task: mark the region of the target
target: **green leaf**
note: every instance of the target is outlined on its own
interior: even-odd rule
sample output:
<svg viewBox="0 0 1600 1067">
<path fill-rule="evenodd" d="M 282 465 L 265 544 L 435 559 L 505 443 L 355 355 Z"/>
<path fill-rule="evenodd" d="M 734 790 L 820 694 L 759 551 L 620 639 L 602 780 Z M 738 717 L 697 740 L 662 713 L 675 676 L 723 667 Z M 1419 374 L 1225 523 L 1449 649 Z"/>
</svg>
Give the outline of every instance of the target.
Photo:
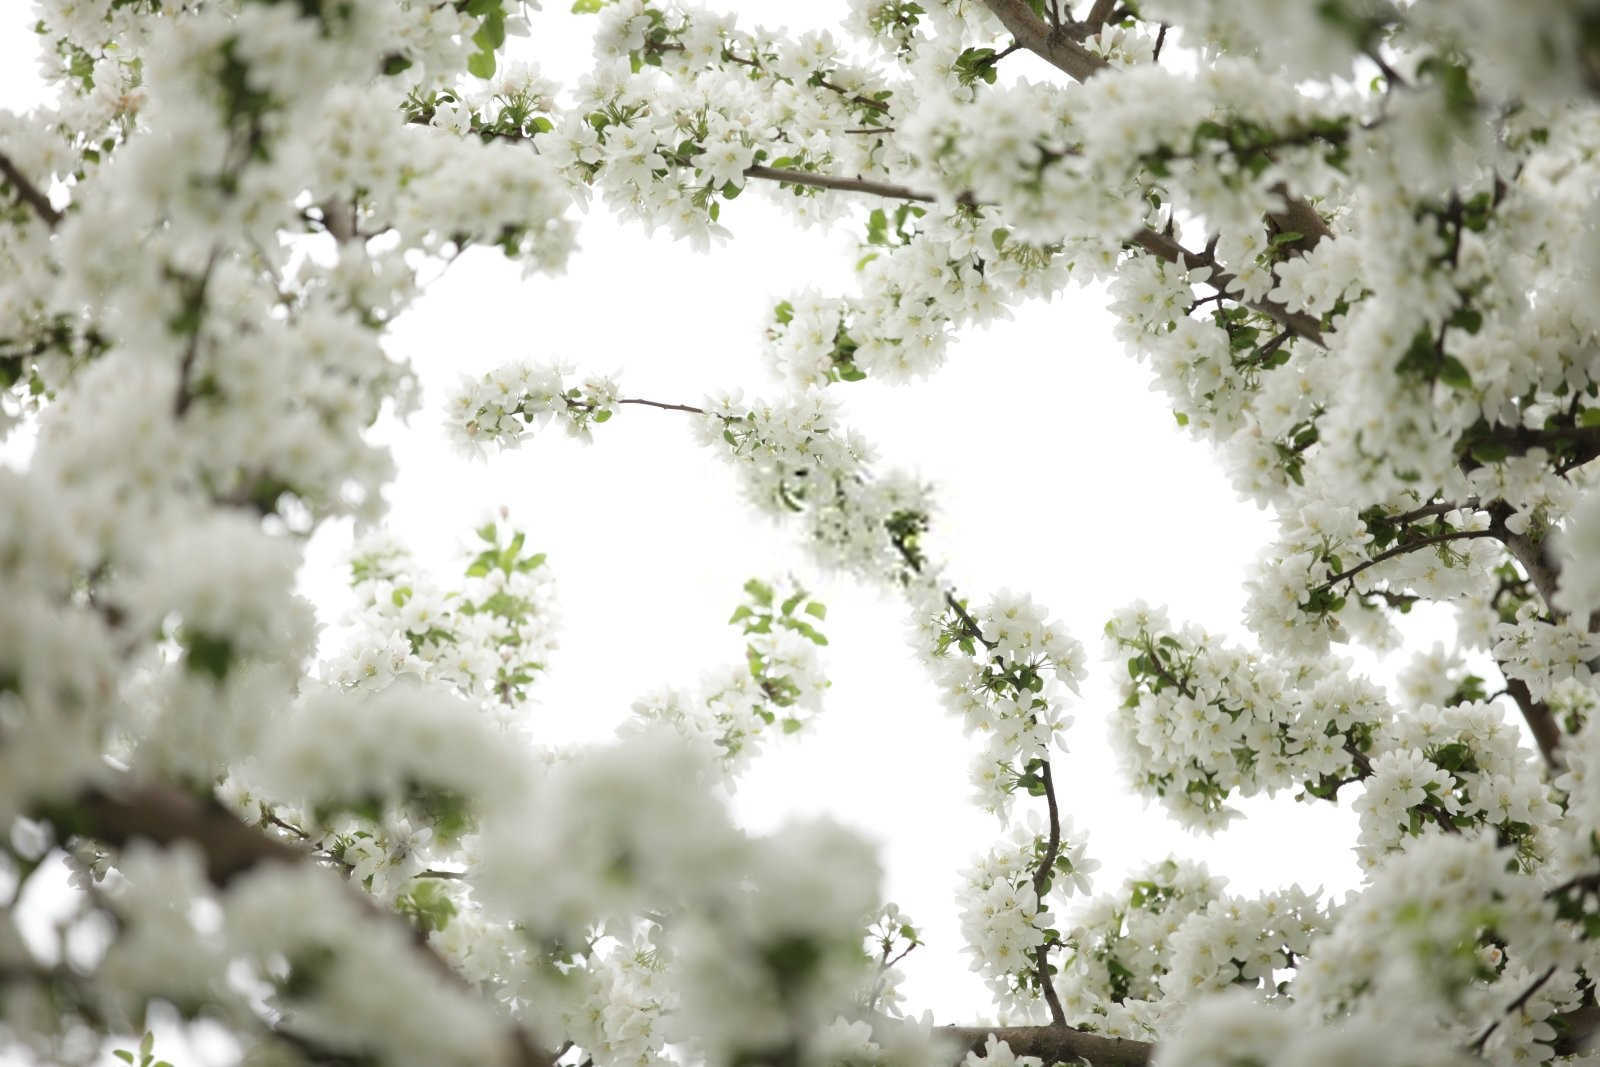
<svg viewBox="0 0 1600 1067">
<path fill-rule="evenodd" d="M 1483 322 L 1483 316 L 1481 312 L 1471 307 L 1461 307 L 1455 311 L 1449 320 L 1449 325 L 1454 328 L 1463 330 L 1469 334 L 1477 334 Z"/>
<path fill-rule="evenodd" d="M 727 621 L 731 625 L 739 622 L 744 619 L 752 617 L 754 613 L 750 607 L 746 605 L 740 605 L 733 613 Z"/>
<path fill-rule="evenodd" d="M 1458 389 L 1470 389 L 1472 385 L 1470 374 L 1464 365 L 1456 357 L 1445 355 L 1441 363 L 1438 379 L 1442 383 Z"/>
<path fill-rule="evenodd" d="M 131 1051 L 124 1049 L 117 1049 L 112 1053 L 118 1058 L 131 1065 L 134 1061 L 134 1055 Z"/>
<path fill-rule="evenodd" d="M 185 665 L 190 673 L 207 675 L 219 683 L 224 680 L 231 666 L 234 653 L 231 639 L 225 635 L 211 635 L 203 633 L 186 634 L 185 643 L 187 650 Z"/>
<path fill-rule="evenodd" d="M 807 604 L 804 609 L 806 613 L 820 620 L 826 619 L 826 608 L 824 604 L 814 601 Z"/>
<path fill-rule="evenodd" d="M 496 60 L 493 52 L 478 52 L 469 57 L 467 67 L 469 73 L 483 80 L 487 80 L 493 77 L 496 69 Z"/>
<path fill-rule="evenodd" d="M 774 594 L 771 587 L 755 578 L 751 578 L 743 586 L 745 592 L 751 596 L 759 605 L 770 607 L 773 601 Z"/>
<path fill-rule="evenodd" d="M 471 39 L 485 52 L 492 51 L 502 46 L 505 40 L 505 17 L 503 11 L 496 9 L 486 15 Z"/>
<path fill-rule="evenodd" d="M 409 919 L 425 934 L 445 929 L 457 910 L 440 883 L 434 879 L 418 879 L 412 889 L 395 901 L 395 908 Z"/>
<path fill-rule="evenodd" d="M 1503 442 L 1480 442 L 1469 447 L 1469 453 L 1473 459 L 1485 464 L 1495 463 L 1506 459 L 1510 454 L 1510 446 Z"/>
<path fill-rule="evenodd" d="M 888 223 L 886 214 L 882 208 L 872 210 L 869 216 L 868 227 L 868 243 L 875 245 L 882 245 L 888 243 L 887 231 Z"/>
</svg>

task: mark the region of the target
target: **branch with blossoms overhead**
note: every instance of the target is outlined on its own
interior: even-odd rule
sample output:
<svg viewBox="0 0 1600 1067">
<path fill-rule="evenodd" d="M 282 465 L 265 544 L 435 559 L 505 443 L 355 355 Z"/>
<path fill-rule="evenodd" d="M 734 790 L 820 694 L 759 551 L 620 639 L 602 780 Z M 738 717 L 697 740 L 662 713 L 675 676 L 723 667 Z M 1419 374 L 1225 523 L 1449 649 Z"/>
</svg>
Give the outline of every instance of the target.
<svg viewBox="0 0 1600 1067">
<path fill-rule="evenodd" d="M 0 429 L 36 438 L 32 453 L 0 471 L 0 1047 L 55 1061 L 146 1031 L 153 1004 L 230 1033 L 248 1054 L 308 1062 L 664 1067 L 1124 1064 L 1583 1063 L 1599 1017 L 1600 818 L 1594 669 L 1600 664 L 1600 365 L 1596 20 L 1579 7 L 1176 0 L 855 0 L 839 32 L 779 33 L 677 2 L 579 0 L 596 53 L 592 72 L 563 87 L 522 63 L 555 13 L 513 0 L 41 3 L 35 13 L 54 101 L 0 123 Z M 882 896 L 875 852 L 856 834 L 815 819 L 757 837 L 733 823 L 723 793 L 764 748 L 822 713 L 825 607 L 792 576 L 746 583 L 726 661 L 694 687 L 648 693 L 613 743 L 545 751 L 530 711 L 555 652 L 551 563 L 502 517 L 481 526 L 456 575 L 439 579 L 390 539 L 365 540 L 352 561 L 357 611 L 336 655 L 320 660 L 315 612 L 293 594 L 306 540 L 332 519 L 380 520 L 391 459 L 371 433 L 383 413 L 416 409 L 416 376 L 386 342 L 431 269 L 476 248 L 538 272 L 560 270 L 574 244 L 574 200 L 709 247 L 733 234 L 746 195 L 858 236 L 853 283 L 778 296 L 759 346 L 784 387 L 768 401 L 650 399 L 544 364 L 514 364 L 467 381 L 447 409 L 467 451 L 527 445 L 553 423 L 585 441 L 621 412 L 677 415 L 736 475 L 751 508 L 784 521 L 817 569 L 899 597 L 942 699 L 975 740 L 972 782 L 1000 837 L 964 870 L 957 911 L 995 1026 L 910 1019 L 898 969 L 925 933 Z M 917 473 L 879 470 L 835 398 L 862 380 L 906 384 L 957 357 L 956 336 L 1071 284 L 1104 284 L 1121 340 L 1147 363 L 1178 424 L 1216 448 L 1239 490 L 1273 512 L 1279 533 L 1247 581 L 1244 642 L 1135 603 L 1106 626 L 1111 746 L 1130 788 L 1197 833 L 1221 828 L 1245 798 L 1280 793 L 1353 811 L 1364 888 L 1340 903 L 1293 885 L 1237 896 L 1201 864 L 1156 855 L 1117 880 L 1098 879 L 1057 762 L 1086 659 L 1076 640 L 1026 595 L 967 596 L 936 553 L 934 492 Z M 15 934 L 24 890 L 65 853 L 79 891 L 54 958 Z M 1379 685 L 1334 646 L 1404 647 L 1415 608 L 1454 610 L 1459 630 Z"/>
</svg>

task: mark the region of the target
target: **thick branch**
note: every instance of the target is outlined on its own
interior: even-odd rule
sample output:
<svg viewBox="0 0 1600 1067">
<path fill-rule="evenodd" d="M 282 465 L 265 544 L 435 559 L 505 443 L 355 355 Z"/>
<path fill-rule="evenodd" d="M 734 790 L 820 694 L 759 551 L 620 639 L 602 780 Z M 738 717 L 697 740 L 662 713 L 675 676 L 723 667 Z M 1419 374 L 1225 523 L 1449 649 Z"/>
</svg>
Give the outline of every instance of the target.
<svg viewBox="0 0 1600 1067">
<path fill-rule="evenodd" d="M 1491 445 L 1504 455 L 1522 455 L 1536 448 L 1543 448 L 1553 453 L 1561 453 L 1562 472 L 1585 464 L 1600 457 L 1600 426 L 1542 429 L 1525 426 L 1500 426 L 1481 434 L 1469 433 L 1457 447 L 1469 457 L 1462 462 L 1474 466 L 1478 465 L 1469 458 L 1471 450 Z"/>
<path fill-rule="evenodd" d="M 244 823 L 212 799 L 204 802 L 183 791 L 164 786 L 135 784 L 115 794 L 96 788 L 85 792 L 69 807 L 46 815 L 62 832 L 95 838 L 120 849 L 136 839 L 144 839 L 166 847 L 185 840 L 199 846 L 204 855 L 208 879 L 220 888 L 261 863 L 272 861 L 295 863 L 304 861 L 306 852 L 267 836 Z"/>
<path fill-rule="evenodd" d="M 93 788 L 84 791 L 73 802 L 40 812 L 62 836 L 82 835 L 120 847 L 140 838 L 166 847 L 181 841 L 197 845 L 203 853 L 208 878 L 220 888 L 260 864 L 269 862 L 302 863 L 311 861 L 310 854 L 268 836 L 241 821 L 213 798 L 202 800 L 169 785 L 129 782 L 117 790 Z M 509 1055 L 506 1062 L 519 1067 L 550 1067 L 556 1056 L 538 1046 L 520 1025 L 508 1024 L 506 1034 Z M 424 963 L 452 982 L 465 987 L 465 980 L 428 946 L 420 933 L 412 931 L 415 950 Z M 380 910 L 372 898 L 357 893 L 358 900 L 376 921 L 404 922 L 398 915 Z"/>
<path fill-rule="evenodd" d="M 1571 1011 L 1552 1016 L 1550 1021 L 1558 1026 L 1558 1036 L 1553 1045 L 1553 1051 L 1559 1056 L 1572 1055 L 1588 1051 L 1592 1045 L 1591 1039 L 1600 1025 L 1600 1004 L 1587 1004 Z"/>
<path fill-rule="evenodd" d="M 1490 529 L 1520 566 L 1542 599 L 1551 618 L 1559 622 L 1567 613 L 1556 606 L 1555 597 L 1559 582 L 1559 569 L 1546 555 L 1543 542 L 1529 536 L 1511 531 L 1506 524 L 1512 512 L 1511 506 L 1499 500 L 1490 508 L 1491 518 Z M 1558 751 L 1563 735 L 1548 704 L 1535 700 L 1523 681 L 1506 676 L 1506 692 L 1517 705 L 1528 725 L 1546 765 L 1557 772 L 1566 766 Z M 1595 618 L 1591 616 L 1588 629 L 1595 630 Z"/>
<path fill-rule="evenodd" d="M 984 0 L 985 4 L 1013 36 L 1020 45 L 1080 82 L 1109 67 L 1106 61 L 1079 43 L 1078 34 L 1055 30 L 1035 14 L 1026 0 Z M 1091 29 L 1082 36 L 1095 31 Z"/>
<path fill-rule="evenodd" d="M 61 220 L 62 216 L 51 204 L 47 196 L 20 171 L 8 156 L 0 152 L 0 173 L 22 201 L 28 205 L 49 227 L 54 228 Z"/>
<path fill-rule="evenodd" d="M 1286 184 L 1278 181 L 1270 190 L 1283 198 L 1286 208 L 1280 212 L 1269 212 L 1267 216 L 1275 234 L 1288 233 L 1299 233 L 1300 237 L 1281 246 L 1302 253 L 1310 251 L 1321 239 L 1331 236 L 1331 231 L 1319 212 L 1305 200 L 1292 196 Z"/>
<path fill-rule="evenodd" d="M 1520 679 L 1506 676 L 1506 692 L 1517 705 L 1530 729 L 1546 766 L 1556 771 L 1565 767 L 1565 760 L 1556 752 L 1563 738 L 1562 733 L 1548 704 L 1534 699 L 1526 684 Z"/>
<path fill-rule="evenodd" d="M 1154 1047 L 1151 1043 L 1129 1039 L 1108 1037 L 1060 1026 L 1008 1027 L 948 1027 L 935 1027 L 934 1034 L 958 1044 L 964 1056 L 967 1051 L 982 1052 L 990 1033 L 1007 1044 L 1014 1054 L 1039 1057 L 1046 1064 L 1087 1061 L 1095 1067 L 1145 1067 L 1150 1063 Z"/>
<path fill-rule="evenodd" d="M 1503 544 L 1508 552 L 1522 568 L 1540 595 L 1552 617 L 1559 620 L 1566 615 L 1555 604 L 1559 576 L 1558 568 L 1546 558 L 1543 545 L 1526 535 L 1512 532 L 1505 524 L 1511 513 L 1511 507 L 1501 502 L 1491 509 L 1491 530 Z"/>
<path fill-rule="evenodd" d="M 1093 5 L 1084 23 L 1091 33 L 1097 32 L 1110 18 L 1117 6 L 1119 0 L 1095 0 Z"/>
</svg>

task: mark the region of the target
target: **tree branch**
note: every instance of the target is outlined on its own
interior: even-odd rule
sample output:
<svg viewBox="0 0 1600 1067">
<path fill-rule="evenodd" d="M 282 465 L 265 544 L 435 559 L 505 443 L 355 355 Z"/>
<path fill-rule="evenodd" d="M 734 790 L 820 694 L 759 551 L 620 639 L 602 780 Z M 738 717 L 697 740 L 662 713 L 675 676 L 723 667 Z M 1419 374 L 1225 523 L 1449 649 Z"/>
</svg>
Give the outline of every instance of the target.
<svg viewBox="0 0 1600 1067">
<path fill-rule="evenodd" d="M 1421 548 L 1454 541 L 1484 538 L 1496 538 L 1500 535 L 1493 529 L 1478 530 L 1461 530 L 1432 535 L 1395 546 L 1333 576 L 1311 591 L 1318 592 L 1330 589 L 1339 582 L 1348 580 L 1369 568 L 1389 559 L 1408 554 Z"/>
<path fill-rule="evenodd" d="M 207 876 L 217 888 L 225 888 L 236 877 L 265 862 L 297 863 L 306 860 L 306 852 L 259 832 L 243 822 L 214 800 L 202 801 L 184 791 L 161 785 L 133 783 L 114 793 L 97 788 L 86 789 L 74 802 L 60 809 L 47 810 L 44 815 L 62 835 L 79 834 L 121 848 L 139 838 L 167 847 L 184 840 L 199 846 L 204 856 Z"/>
<path fill-rule="evenodd" d="M 1037 908 L 1044 911 L 1044 896 L 1059 850 L 1061 836 L 1058 803 L 1053 786 L 1051 767 L 1048 760 L 1043 760 L 1040 774 L 1047 798 L 1049 833 L 1046 850 L 1033 877 Z M 1046 943 L 1036 947 L 1035 960 L 1042 991 L 1055 1026 L 1063 1028 L 1066 1024 L 1064 1010 L 1050 976 L 1049 959 L 1050 944 Z"/>
<path fill-rule="evenodd" d="M 1381 516 L 1384 522 L 1399 525 L 1407 524 L 1418 519 L 1439 516 L 1454 511 L 1484 510 L 1476 496 L 1466 498 L 1460 502 L 1450 501 L 1439 501 L 1426 504 L 1398 514 Z"/>
<path fill-rule="evenodd" d="M 1025 1027 L 935 1027 L 934 1036 L 948 1039 L 960 1047 L 963 1058 L 968 1051 L 982 1053 L 990 1034 L 1007 1044 L 1014 1054 L 1039 1057 L 1045 1064 L 1070 1063 L 1086 1060 L 1095 1067 L 1148 1067 L 1155 1047 L 1152 1043 L 1124 1038 L 1108 1037 L 1062 1026 Z"/>
<path fill-rule="evenodd" d="M 1511 1002 L 1505 1010 L 1504 1015 L 1508 1016 L 1521 1009 L 1538 989 L 1542 987 L 1554 974 L 1557 968 L 1552 964 Z M 1501 1020 L 1497 1018 L 1487 1026 L 1469 1047 L 1469 1051 L 1480 1055 L 1489 1037 L 1499 1028 Z"/>
<path fill-rule="evenodd" d="M 1112 13 L 1116 4 L 1097 1 L 1085 23 L 1076 24 L 1069 33 L 1055 31 L 1035 14 L 1026 0 L 982 0 L 1021 45 L 1079 82 L 1110 68 L 1109 63 L 1077 42 L 1097 32 Z M 1317 211 L 1307 202 L 1291 195 L 1286 185 L 1281 182 L 1271 188 L 1286 201 L 1283 212 L 1269 212 L 1268 217 L 1277 232 L 1296 232 L 1303 236 L 1288 246 L 1300 252 L 1308 251 L 1331 232 Z"/>
<path fill-rule="evenodd" d="M 1172 236 L 1146 228 L 1134 235 L 1131 243 L 1168 262 L 1181 263 L 1189 269 L 1206 269 L 1210 272 L 1205 283 L 1224 294 L 1235 281 L 1235 276 L 1224 270 L 1212 257 L 1186 249 Z M 1326 347 L 1319 320 L 1305 313 L 1292 311 L 1283 305 L 1267 299 L 1243 302 L 1247 306 L 1267 316 L 1296 335 L 1321 347 Z"/>
<path fill-rule="evenodd" d="M 19 170 L 8 156 L 0 152 L 0 174 L 16 193 L 19 199 L 29 206 L 47 226 L 53 229 L 62 220 L 62 215 L 52 205 L 48 197 Z"/>
<path fill-rule="evenodd" d="M 706 414 L 705 409 L 691 405 L 657 401 L 641 398 L 619 398 L 616 402 L 620 404 L 642 405 L 664 410 L 668 410 L 699 414 Z"/>
<path fill-rule="evenodd" d="M 1058 31 L 1037 16 L 1026 0 L 984 0 L 985 4 L 1013 36 L 1020 45 L 1080 82 L 1109 67 L 1108 62 L 1078 42 L 1097 30 L 1076 26 L 1069 33 L 1065 27 Z"/>
<path fill-rule="evenodd" d="M 53 825 L 61 838 L 80 834 L 120 848 L 140 838 L 164 846 L 186 841 L 198 846 L 203 854 L 207 876 L 220 889 L 263 862 L 304 863 L 311 859 L 309 853 L 272 838 L 243 822 L 210 796 L 203 800 L 169 785 L 126 781 L 118 788 L 90 787 L 66 804 L 50 805 L 38 814 Z M 557 1057 L 540 1048 L 523 1026 L 507 1022 L 506 1037 L 510 1054 L 505 1062 L 518 1067 L 549 1067 Z M 425 935 L 406 925 L 419 959 L 453 984 L 467 989 L 467 982 L 426 944 Z M 371 897 L 351 890 L 360 905 L 378 921 L 405 922 L 397 914 L 381 909 Z"/>
<path fill-rule="evenodd" d="M 780 169 L 757 165 L 749 167 L 743 172 L 745 177 L 810 187 L 840 191 L 861 192 L 894 199 L 933 203 L 939 199 L 932 194 L 914 190 L 906 186 L 860 178 L 848 178 L 802 171 Z"/>
<path fill-rule="evenodd" d="M 1520 679 L 1505 676 L 1505 691 L 1517 705 L 1531 731 L 1546 766 L 1555 772 L 1565 768 L 1565 759 L 1557 752 L 1563 735 L 1548 704 L 1534 699 L 1526 684 Z"/>
<path fill-rule="evenodd" d="M 1346 733 L 1343 749 L 1351 758 L 1356 774 L 1354 779 L 1346 779 L 1334 787 L 1336 792 L 1338 785 L 1347 784 L 1351 781 L 1364 781 L 1375 774 L 1371 759 L 1358 748 L 1352 738 Z M 1455 824 L 1449 812 L 1436 800 L 1430 798 L 1412 807 L 1418 811 L 1431 816 L 1444 832 L 1451 834 L 1458 834 L 1462 831 Z"/>
<path fill-rule="evenodd" d="M 1491 521 L 1489 529 L 1502 543 L 1508 552 L 1523 569 L 1539 594 L 1552 618 L 1560 621 L 1567 614 L 1556 606 L 1555 597 L 1559 583 L 1559 570 L 1546 558 L 1543 542 L 1510 530 L 1506 523 L 1512 513 L 1511 505 L 1498 501 L 1490 507 Z"/>
<path fill-rule="evenodd" d="M 1118 0 L 1096 0 L 1083 24 L 1089 28 L 1091 34 L 1096 32 L 1109 21 L 1118 4 Z"/>
<path fill-rule="evenodd" d="M 1469 470 L 1480 465 L 1470 457 L 1471 450 L 1484 445 L 1496 446 L 1496 452 L 1505 448 L 1504 455 L 1522 455 L 1535 448 L 1562 453 L 1562 473 L 1600 457 L 1600 426 L 1541 429 L 1524 426 L 1511 427 L 1496 427 L 1480 434 L 1469 431 L 1458 444 L 1458 450 L 1463 456 L 1463 462 Z M 1564 454 L 1570 449 L 1571 456 Z"/>
<path fill-rule="evenodd" d="M 745 177 L 830 190 L 866 193 L 893 199 L 929 203 L 938 202 L 938 196 L 906 186 L 857 177 L 852 178 L 752 165 L 744 171 Z M 1180 262 L 1190 269 L 1206 267 L 1210 272 L 1207 283 L 1220 292 L 1225 292 L 1236 278 L 1205 255 L 1187 250 L 1172 236 L 1145 227 L 1129 239 L 1131 243 L 1168 262 Z M 1249 307 L 1266 315 L 1298 336 L 1325 348 L 1320 322 L 1308 314 L 1292 311 L 1280 304 L 1266 299 L 1246 303 Z M 969 193 L 956 198 L 958 203 L 978 204 Z"/>
<path fill-rule="evenodd" d="M 184 313 L 189 334 L 180 364 L 178 389 L 174 401 L 174 416 L 180 420 L 184 417 L 194 398 L 192 378 L 195 364 L 198 356 L 208 287 L 219 253 L 214 246 L 209 255 L 205 266 L 188 299 L 190 306 Z"/>
<path fill-rule="evenodd" d="M 1589 1051 L 1592 1044 L 1591 1038 L 1600 1025 L 1600 1004 L 1587 1004 L 1568 1012 L 1551 1016 L 1550 1021 L 1558 1026 L 1558 1035 L 1552 1047 L 1557 1056 L 1566 1056 Z"/>
</svg>

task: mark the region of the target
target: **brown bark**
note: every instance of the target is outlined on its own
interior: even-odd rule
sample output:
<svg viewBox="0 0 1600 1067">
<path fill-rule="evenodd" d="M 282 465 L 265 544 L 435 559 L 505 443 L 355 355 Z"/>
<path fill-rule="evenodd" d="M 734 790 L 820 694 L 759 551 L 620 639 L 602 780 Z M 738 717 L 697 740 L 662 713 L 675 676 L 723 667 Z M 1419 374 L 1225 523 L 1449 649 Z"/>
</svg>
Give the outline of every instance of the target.
<svg viewBox="0 0 1600 1067">
<path fill-rule="evenodd" d="M 55 827 L 59 836 L 82 835 L 119 847 L 140 839 L 164 846 L 189 841 L 203 852 L 208 879 L 220 888 L 261 864 L 271 862 L 298 863 L 314 862 L 308 852 L 272 838 L 244 822 L 212 798 L 200 799 L 182 790 L 161 784 L 127 781 L 108 788 L 88 788 L 72 802 L 43 810 L 40 814 Z M 506 1023 L 504 1064 L 508 1067 L 550 1067 L 557 1056 L 539 1045 L 521 1025 Z M 423 935 L 407 927 L 420 961 L 464 989 L 468 983 L 429 947 Z M 380 908 L 371 898 L 351 890 L 374 922 L 405 922 L 398 915 Z"/>
<path fill-rule="evenodd" d="M 1061 1026 L 997 1027 L 947 1027 L 935 1028 L 934 1034 L 958 1044 L 964 1056 L 967 1051 L 983 1052 L 989 1034 L 1005 1042 L 1014 1054 L 1039 1057 L 1045 1064 L 1074 1063 L 1086 1060 L 1095 1067 L 1148 1067 L 1155 1047 L 1152 1043 L 1130 1039 L 1109 1037 Z"/>
</svg>

